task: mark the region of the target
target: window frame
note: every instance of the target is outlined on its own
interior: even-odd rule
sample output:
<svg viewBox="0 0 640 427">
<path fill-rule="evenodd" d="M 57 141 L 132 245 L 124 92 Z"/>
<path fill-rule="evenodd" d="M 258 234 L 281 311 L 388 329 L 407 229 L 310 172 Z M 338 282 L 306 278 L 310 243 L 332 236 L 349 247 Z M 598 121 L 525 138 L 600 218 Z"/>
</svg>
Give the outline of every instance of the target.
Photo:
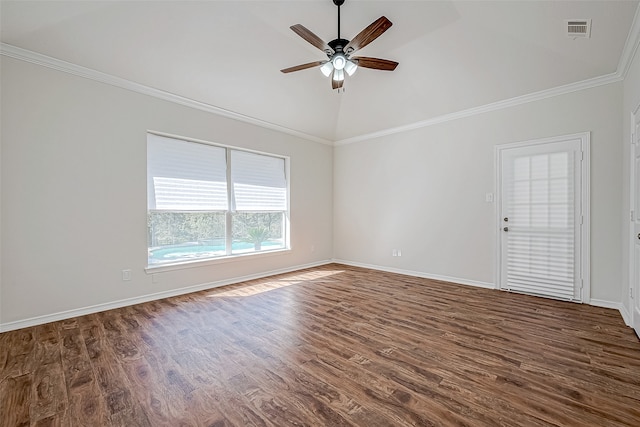
<svg viewBox="0 0 640 427">
<path fill-rule="evenodd" d="M 198 267 L 245 260 L 249 258 L 274 256 L 283 254 L 291 251 L 290 236 L 290 157 L 288 156 L 208 141 L 160 132 L 148 130 L 145 136 L 153 135 L 166 138 L 174 139 L 186 142 L 200 144 L 224 149 L 226 157 L 226 169 L 227 209 L 222 211 L 210 211 L 223 213 L 225 217 L 225 255 L 211 257 L 199 259 L 152 264 L 147 261 L 146 272 L 150 274 L 173 270 Z M 231 171 L 233 166 L 231 162 L 231 153 L 235 150 L 284 160 L 284 174 L 286 189 L 286 209 L 282 211 L 238 211 L 232 210 L 233 204 L 232 200 L 233 186 L 231 178 Z M 271 212 L 281 212 L 283 216 L 282 232 L 284 246 L 280 248 L 253 252 L 233 253 L 233 225 L 232 216 L 237 213 L 269 213 Z M 146 204 L 147 220 L 149 217 L 148 194 Z M 146 159 L 147 171 L 149 159 L 147 151 Z M 149 242 L 147 238 L 147 252 L 149 249 Z"/>
</svg>

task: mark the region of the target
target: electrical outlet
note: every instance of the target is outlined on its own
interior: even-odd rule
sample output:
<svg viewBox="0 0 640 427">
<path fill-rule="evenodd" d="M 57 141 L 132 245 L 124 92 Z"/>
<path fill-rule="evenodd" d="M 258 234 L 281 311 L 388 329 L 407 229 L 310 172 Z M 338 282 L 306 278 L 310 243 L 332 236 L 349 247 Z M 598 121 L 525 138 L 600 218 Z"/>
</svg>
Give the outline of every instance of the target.
<svg viewBox="0 0 640 427">
<path fill-rule="evenodd" d="M 392 255 L 393 257 L 397 257 L 398 255 L 398 250 L 396 249 L 392 249 Z"/>
<path fill-rule="evenodd" d="M 397 251 L 397 256 L 400 257 L 402 256 L 401 250 L 399 248 Z"/>
<path fill-rule="evenodd" d="M 131 270 L 129 269 L 126 269 L 122 270 L 122 281 L 130 281 L 132 276 L 131 274 Z"/>
</svg>

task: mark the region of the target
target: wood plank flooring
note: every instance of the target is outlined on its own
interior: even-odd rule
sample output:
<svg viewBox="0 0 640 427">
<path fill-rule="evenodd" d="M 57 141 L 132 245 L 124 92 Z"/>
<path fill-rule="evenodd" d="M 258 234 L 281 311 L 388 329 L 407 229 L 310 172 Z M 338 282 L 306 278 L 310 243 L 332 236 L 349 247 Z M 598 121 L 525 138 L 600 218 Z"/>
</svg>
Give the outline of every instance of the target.
<svg viewBox="0 0 640 427">
<path fill-rule="evenodd" d="M 333 264 L 315 268 L 0 334 L 0 426 L 28 426 L 520 426 L 640 426 L 640 342 L 616 311 Z"/>
</svg>

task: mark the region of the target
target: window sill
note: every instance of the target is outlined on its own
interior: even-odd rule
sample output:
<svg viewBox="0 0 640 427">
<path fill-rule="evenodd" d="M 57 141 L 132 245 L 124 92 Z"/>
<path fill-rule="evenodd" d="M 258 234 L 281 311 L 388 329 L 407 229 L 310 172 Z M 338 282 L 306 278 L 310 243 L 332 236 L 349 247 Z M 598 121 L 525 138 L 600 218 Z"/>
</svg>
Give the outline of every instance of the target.
<svg viewBox="0 0 640 427">
<path fill-rule="evenodd" d="M 184 269 L 204 267 L 232 262 L 245 261 L 249 259 L 263 258 L 268 257 L 282 255 L 291 252 L 291 248 L 286 248 L 282 249 L 277 249 L 256 253 L 239 254 L 228 256 L 199 260 L 187 261 L 175 263 L 148 266 L 144 269 L 147 274 L 152 274 Z"/>
</svg>

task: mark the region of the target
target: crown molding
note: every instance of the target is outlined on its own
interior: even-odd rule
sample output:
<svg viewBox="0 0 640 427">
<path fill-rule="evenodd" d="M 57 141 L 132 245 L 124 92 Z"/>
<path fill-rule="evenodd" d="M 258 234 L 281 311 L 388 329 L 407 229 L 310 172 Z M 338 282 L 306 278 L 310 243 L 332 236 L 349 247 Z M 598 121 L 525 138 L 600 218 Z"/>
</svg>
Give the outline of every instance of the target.
<svg viewBox="0 0 640 427">
<path fill-rule="evenodd" d="M 617 68 L 616 72 L 585 80 L 508 99 L 468 109 L 439 116 L 402 126 L 392 128 L 335 141 L 334 146 L 345 145 L 400 133 L 472 116 L 479 114 L 495 111 L 549 98 L 616 82 L 624 80 L 640 45 L 640 3 L 636 10 Z"/>
<path fill-rule="evenodd" d="M 640 43 L 640 3 L 636 9 L 633 21 L 628 35 L 623 50 L 617 69 L 617 73 L 621 75 L 623 79 L 627 76 L 629 69 L 638 50 Z"/>
<path fill-rule="evenodd" d="M 617 72 L 594 78 L 516 97 L 456 112 L 446 114 L 421 121 L 398 127 L 390 128 L 375 132 L 361 135 L 336 141 L 334 145 L 338 146 L 350 144 L 405 132 L 476 115 L 499 110 L 566 94 L 616 82 L 622 81 L 624 79 Z"/>
<path fill-rule="evenodd" d="M 212 105 L 141 84 L 92 69 L 81 66 L 18 47 L 4 43 L 0 43 L 0 54 L 9 57 L 92 80 L 153 97 L 239 121 L 322 144 L 333 145 L 333 141 L 331 141 L 272 123 Z"/>
<path fill-rule="evenodd" d="M 488 104 L 438 116 L 414 123 L 334 141 L 328 140 L 208 104 L 147 86 L 101 72 L 4 43 L 0 44 L 0 55 L 11 57 L 82 77 L 154 97 L 189 107 L 287 134 L 318 143 L 337 146 L 350 144 L 410 131 L 434 125 L 520 105 L 613 83 L 624 80 L 640 45 L 640 5 L 638 5 L 616 72 L 593 78 Z"/>
</svg>

